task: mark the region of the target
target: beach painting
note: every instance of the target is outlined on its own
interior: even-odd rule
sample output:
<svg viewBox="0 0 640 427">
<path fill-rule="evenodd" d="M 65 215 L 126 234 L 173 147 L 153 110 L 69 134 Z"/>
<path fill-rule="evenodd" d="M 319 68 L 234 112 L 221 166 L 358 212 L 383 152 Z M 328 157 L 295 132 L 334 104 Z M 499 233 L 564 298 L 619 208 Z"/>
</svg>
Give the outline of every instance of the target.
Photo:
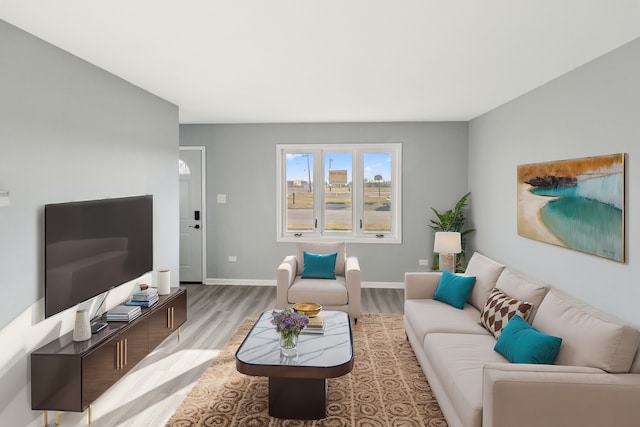
<svg viewBox="0 0 640 427">
<path fill-rule="evenodd" d="M 580 251 L 621 262 L 625 260 L 624 245 L 624 188 L 625 154 L 610 155 L 523 165 L 518 165 L 518 197 L 517 220 L 518 234 L 521 236 Z"/>
</svg>

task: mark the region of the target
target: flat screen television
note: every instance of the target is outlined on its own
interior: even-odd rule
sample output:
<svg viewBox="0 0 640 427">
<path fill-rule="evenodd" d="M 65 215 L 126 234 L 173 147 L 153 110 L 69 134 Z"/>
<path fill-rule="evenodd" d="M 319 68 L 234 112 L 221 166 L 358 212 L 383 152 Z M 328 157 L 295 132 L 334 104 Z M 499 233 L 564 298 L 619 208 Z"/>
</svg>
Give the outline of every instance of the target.
<svg viewBox="0 0 640 427">
<path fill-rule="evenodd" d="M 52 204 L 47 204 L 44 209 L 45 235 L 45 317 L 49 317 L 147 273 L 153 269 L 153 195 Z"/>
</svg>

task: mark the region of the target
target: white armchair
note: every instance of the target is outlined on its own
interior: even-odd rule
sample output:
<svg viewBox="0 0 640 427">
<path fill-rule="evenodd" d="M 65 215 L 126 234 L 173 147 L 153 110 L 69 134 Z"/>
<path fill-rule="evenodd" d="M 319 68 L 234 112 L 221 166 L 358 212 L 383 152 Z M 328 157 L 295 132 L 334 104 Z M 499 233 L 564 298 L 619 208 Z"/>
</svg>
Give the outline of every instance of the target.
<svg viewBox="0 0 640 427">
<path fill-rule="evenodd" d="M 300 302 L 314 302 L 322 305 L 324 309 L 345 311 L 356 323 L 361 313 L 361 280 L 359 263 L 357 257 L 346 257 L 346 243 L 300 243 L 296 245 L 297 255 L 286 256 L 279 266 L 277 272 L 277 297 L 276 308 L 281 309 L 288 305 Z M 305 278 L 301 277 L 304 267 L 304 252 L 315 254 L 328 254 L 337 253 L 335 268 L 335 280 L 327 279 Z"/>
</svg>

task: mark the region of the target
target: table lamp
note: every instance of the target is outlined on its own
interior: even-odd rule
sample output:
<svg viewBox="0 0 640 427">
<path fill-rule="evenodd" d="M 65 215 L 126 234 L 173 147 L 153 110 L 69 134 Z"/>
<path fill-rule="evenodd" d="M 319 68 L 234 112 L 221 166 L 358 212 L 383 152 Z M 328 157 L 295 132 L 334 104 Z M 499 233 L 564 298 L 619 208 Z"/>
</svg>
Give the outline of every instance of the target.
<svg viewBox="0 0 640 427">
<path fill-rule="evenodd" d="M 455 273 L 456 258 L 456 254 L 461 253 L 462 250 L 461 245 L 461 234 L 458 232 L 436 232 L 434 242 L 434 252 L 439 253 L 439 267 L 440 271 L 447 270 L 452 273 Z"/>
</svg>

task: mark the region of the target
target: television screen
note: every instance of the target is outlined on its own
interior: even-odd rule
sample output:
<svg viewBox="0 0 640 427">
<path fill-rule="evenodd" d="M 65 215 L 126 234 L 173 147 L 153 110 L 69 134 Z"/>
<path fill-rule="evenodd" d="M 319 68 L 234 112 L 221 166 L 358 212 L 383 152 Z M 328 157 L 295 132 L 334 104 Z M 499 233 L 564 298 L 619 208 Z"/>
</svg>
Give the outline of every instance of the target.
<svg viewBox="0 0 640 427">
<path fill-rule="evenodd" d="M 53 315 L 151 271 L 153 267 L 153 195 L 53 204 L 45 204 L 45 318 Z"/>
</svg>

